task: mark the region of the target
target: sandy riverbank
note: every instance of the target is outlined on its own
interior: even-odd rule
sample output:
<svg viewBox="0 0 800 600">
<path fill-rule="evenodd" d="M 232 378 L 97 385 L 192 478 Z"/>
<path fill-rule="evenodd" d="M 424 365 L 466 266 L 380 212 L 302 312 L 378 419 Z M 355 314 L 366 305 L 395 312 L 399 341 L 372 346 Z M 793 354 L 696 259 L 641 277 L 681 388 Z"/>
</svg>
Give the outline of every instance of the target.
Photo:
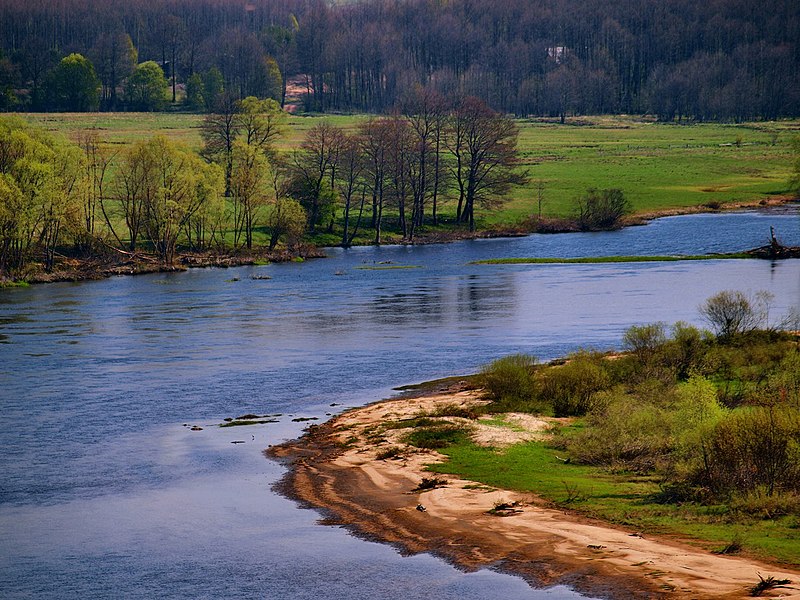
<svg viewBox="0 0 800 600">
<path fill-rule="evenodd" d="M 405 448 L 400 457 L 380 460 L 376 456 L 390 447 L 402 447 L 403 430 L 389 430 L 379 442 L 374 436 L 374 427 L 386 421 L 408 418 L 444 405 L 480 403 L 479 393 L 455 386 L 423 396 L 384 401 L 347 412 L 322 425 L 312 426 L 303 438 L 268 449 L 268 455 L 290 462 L 290 470 L 281 485 L 284 493 L 324 513 L 324 523 L 347 526 L 358 535 L 395 545 L 404 553 L 431 552 L 464 569 L 494 568 L 518 574 L 537 586 L 564 584 L 591 595 L 612 598 L 745 598 L 760 575 L 792 580 L 794 584 L 765 592 L 763 597 L 800 598 L 800 573 L 743 558 L 718 556 L 668 539 L 653 538 L 599 523 L 547 506 L 532 495 L 474 486 L 466 481 L 450 478 L 446 486 L 423 492 L 413 491 L 426 475 L 425 465 L 442 459 L 436 452 Z M 485 442 L 494 446 L 542 435 L 547 421 L 520 415 L 512 417 L 518 426 L 503 434 L 507 438 L 488 437 Z M 506 517 L 489 514 L 498 502 L 518 502 L 520 511 Z M 492 428 L 477 426 L 477 436 L 497 436 Z"/>
</svg>

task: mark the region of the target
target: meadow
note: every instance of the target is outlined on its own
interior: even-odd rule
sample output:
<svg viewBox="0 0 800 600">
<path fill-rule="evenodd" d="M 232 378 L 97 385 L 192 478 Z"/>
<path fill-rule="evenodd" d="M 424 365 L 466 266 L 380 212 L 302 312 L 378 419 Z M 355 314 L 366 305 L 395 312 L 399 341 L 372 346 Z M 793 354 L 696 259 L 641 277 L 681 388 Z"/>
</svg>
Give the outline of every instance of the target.
<svg viewBox="0 0 800 600">
<path fill-rule="evenodd" d="M 688 124 L 666 124 L 647 119 L 622 116 L 600 116 L 568 119 L 566 125 L 547 120 L 520 119 L 519 157 L 530 178 L 527 185 L 515 190 L 502 209 L 478 215 L 480 227 L 512 225 L 538 213 L 538 186 L 542 184 L 542 215 L 548 217 L 568 217 L 572 215 L 574 199 L 591 187 L 623 189 L 636 214 L 648 216 L 699 207 L 714 209 L 729 204 L 756 203 L 764 199 L 788 196 L 792 164 L 791 140 L 800 134 L 800 120 L 735 124 L 702 123 Z M 201 149 L 200 127 L 203 115 L 184 113 L 48 113 L 23 115 L 27 120 L 50 131 L 72 137 L 86 131 L 96 131 L 108 147 L 118 149 L 158 133 L 197 150 Z M 279 151 L 288 151 L 298 146 L 309 129 L 323 120 L 352 131 L 367 115 L 296 116 L 290 115 L 285 134 L 278 144 Z M 444 214 L 455 211 L 454 207 L 445 205 Z"/>
</svg>

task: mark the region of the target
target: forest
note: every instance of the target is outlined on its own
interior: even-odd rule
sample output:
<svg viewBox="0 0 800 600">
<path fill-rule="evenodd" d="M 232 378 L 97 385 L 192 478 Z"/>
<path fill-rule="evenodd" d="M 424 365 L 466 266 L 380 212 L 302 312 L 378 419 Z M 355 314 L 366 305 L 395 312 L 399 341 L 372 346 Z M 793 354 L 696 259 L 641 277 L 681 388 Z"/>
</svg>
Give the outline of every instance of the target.
<svg viewBox="0 0 800 600">
<path fill-rule="evenodd" d="M 159 68 L 167 82 L 166 99 L 196 111 L 213 110 L 214 90 L 226 89 L 237 97 L 272 97 L 284 105 L 288 92 L 298 94 L 300 110 L 385 112 L 393 108 L 407 90 L 418 84 L 447 96 L 475 96 L 505 114 L 561 117 L 584 114 L 650 114 L 664 121 L 773 119 L 800 115 L 800 6 L 792 0 L 776 0 L 766 9 L 748 0 L 718 0 L 702 3 L 685 0 L 624 0 L 610 4 L 581 0 L 510 0 L 501 3 L 484 0 L 419 0 L 328 3 L 317 0 L 24 0 L 5 0 L 0 7 L 0 108 L 6 110 L 160 110 L 166 106 L 159 100 L 150 103 L 140 88 Z M 92 92 L 82 96 L 68 89 L 79 81 L 88 82 Z"/>
</svg>

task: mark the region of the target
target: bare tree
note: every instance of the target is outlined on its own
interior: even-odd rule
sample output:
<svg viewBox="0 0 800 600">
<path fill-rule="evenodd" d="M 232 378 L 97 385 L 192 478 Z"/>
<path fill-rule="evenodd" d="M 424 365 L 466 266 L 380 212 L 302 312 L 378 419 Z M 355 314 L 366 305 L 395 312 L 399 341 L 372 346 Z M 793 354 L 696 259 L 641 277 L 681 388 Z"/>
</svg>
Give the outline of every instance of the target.
<svg viewBox="0 0 800 600">
<path fill-rule="evenodd" d="M 498 206 L 514 185 L 522 185 L 527 177 L 519 171 L 519 162 L 516 149 L 519 129 L 513 120 L 494 111 L 477 98 L 465 98 L 456 108 L 451 116 L 446 145 L 455 158 L 451 171 L 459 191 L 457 211 L 457 222 L 468 223 L 470 231 L 475 231 L 475 206 L 490 208 Z"/>
</svg>

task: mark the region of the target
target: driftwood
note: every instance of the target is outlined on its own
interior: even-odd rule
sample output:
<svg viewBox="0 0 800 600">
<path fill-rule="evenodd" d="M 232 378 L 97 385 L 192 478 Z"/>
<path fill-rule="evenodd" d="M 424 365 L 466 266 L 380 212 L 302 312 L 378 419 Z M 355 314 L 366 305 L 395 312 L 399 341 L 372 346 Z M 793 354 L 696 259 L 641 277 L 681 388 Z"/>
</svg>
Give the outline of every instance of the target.
<svg viewBox="0 0 800 600">
<path fill-rule="evenodd" d="M 776 237 L 774 227 L 770 227 L 770 244 L 747 251 L 746 253 L 758 258 L 773 259 L 800 258 L 800 247 L 796 246 L 785 246 L 780 243 Z"/>
</svg>

